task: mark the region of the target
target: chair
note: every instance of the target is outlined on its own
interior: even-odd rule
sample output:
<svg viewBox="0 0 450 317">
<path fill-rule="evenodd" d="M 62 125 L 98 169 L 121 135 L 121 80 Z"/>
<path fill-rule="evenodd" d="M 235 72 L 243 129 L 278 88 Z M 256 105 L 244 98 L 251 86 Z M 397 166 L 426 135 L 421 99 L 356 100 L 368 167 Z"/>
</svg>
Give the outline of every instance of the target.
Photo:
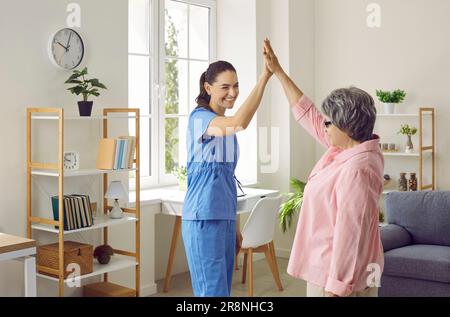
<svg viewBox="0 0 450 317">
<path fill-rule="evenodd" d="M 385 261 L 384 271 L 381 280 L 380 297 L 413 296 L 450 296 L 450 192 L 408 192 L 406 193 L 389 193 L 386 198 L 386 211 L 389 224 L 381 228 L 381 237 L 383 245 Z"/>
<path fill-rule="evenodd" d="M 265 198 L 258 201 L 245 224 L 241 233 L 242 237 L 241 247 L 239 252 L 244 254 L 242 282 L 245 285 L 247 270 L 247 261 L 249 269 L 249 278 L 248 295 L 253 297 L 253 253 L 265 253 L 266 258 L 279 291 L 283 290 L 279 274 L 273 240 L 277 217 L 281 201 L 281 197 Z"/>
</svg>

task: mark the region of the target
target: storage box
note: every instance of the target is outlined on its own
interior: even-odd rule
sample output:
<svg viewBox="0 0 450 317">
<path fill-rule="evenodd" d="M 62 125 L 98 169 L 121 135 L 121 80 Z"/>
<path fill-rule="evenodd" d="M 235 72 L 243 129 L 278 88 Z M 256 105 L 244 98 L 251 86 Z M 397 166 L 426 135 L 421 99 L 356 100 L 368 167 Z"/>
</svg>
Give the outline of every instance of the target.
<svg viewBox="0 0 450 317">
<path fill-rule="evenodd" d="M 93 271 L 93 246 L 76 242 L 68 241 L 64 241 L 64 263 L 65 271 L 64 276 L 66 277 L 74 271 L 72 267 L 68 273 L 67 266 L 70 264 L 78 264 L 80 267 L 80 274 L 82 275 L 90 273 Z M 37 265 L 48 268 L 58 270 L 59 268 L 58 243 L 46 245 L 37 247 Z M 39 270 L 40 273 L 57 277 L 56 275 Z"/>
<path fill-rule="evenodd" d="M 83 296 L 88 297 L 135 297 L 136 293 L 134 289 L 132 289 L 112 283 L 108 282 L 100 282 L 98 283 L 91 284 L 83 286 Z"/>
</svg>

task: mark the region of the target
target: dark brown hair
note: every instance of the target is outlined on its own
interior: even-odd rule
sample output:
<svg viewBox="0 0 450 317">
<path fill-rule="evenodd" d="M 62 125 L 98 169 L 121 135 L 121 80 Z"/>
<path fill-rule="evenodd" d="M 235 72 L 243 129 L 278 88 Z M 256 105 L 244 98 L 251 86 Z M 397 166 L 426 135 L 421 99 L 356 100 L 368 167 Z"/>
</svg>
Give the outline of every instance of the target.
<svg viewBox="0 0 450 317">
<path fill-rule="evenodd" d="M 205 82 L 211 84 L 215 83 L 218 75 L 226 71 L 231 71 L 236 73 L 236 70 L 232 64 L 228 62 L 224 61 L 217 61 L 217 62 L 210 64 L 207 70 L 201 75 L 200 82 L 200 92 L 199 96 L 195 100 L 199 106 L 205 108 L 209 108 L 210 99 L 211 99 L 204 87 Z"/>
</svg>

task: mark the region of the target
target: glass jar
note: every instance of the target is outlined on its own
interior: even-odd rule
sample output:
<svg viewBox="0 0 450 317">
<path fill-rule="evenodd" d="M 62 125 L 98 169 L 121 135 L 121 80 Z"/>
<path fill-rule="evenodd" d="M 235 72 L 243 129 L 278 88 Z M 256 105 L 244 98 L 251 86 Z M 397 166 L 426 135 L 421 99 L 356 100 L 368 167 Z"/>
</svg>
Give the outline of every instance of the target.
<svg viewBox="0 0 450 317">
<path fill-rule="evenodd" d="M 409 186 L 409 191 L 417 191 L 418 185 L 417 187 L 417 182 L 416 173 L 410 173 L 410 178 L 408 182 Z"/>
<path fill-rule="evenodd" d="M 399 191 L 407 191 L 408 189 L 408 180 L 406 178 L 406 173 L 400 173 L 400 179 L 398 181 L 398 187 Z"/>
</svg>

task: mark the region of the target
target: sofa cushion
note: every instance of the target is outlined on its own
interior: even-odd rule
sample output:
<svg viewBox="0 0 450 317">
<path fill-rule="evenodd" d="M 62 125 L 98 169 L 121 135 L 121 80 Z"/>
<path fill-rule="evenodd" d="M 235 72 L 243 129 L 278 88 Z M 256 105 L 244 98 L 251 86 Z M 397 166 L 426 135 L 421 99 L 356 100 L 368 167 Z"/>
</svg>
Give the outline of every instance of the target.
<svg viewBox="0 0 450 317">
<path fill-rule="evenodd" d="M 445 246 L 425 245 L 411 245 L 406 247 L 390 250 L 384 254 L 385 260 L 384 270 L 383 274 L 393 276 L 433 281 L 445 283 L 450 283 L 450 247 Z"/>
<path fill-rule="evenodd" d="M 410 245 L 412 240 L 410 235 L 407 230 L 400 226 L 392 224 L 388 224 L 388 225 L 381 227 L 380 232 L 381 239 L 384 252 L 394 249 Z"/>
<path fill-rule="evenodd" d="M 411 235 L 413 244 L 426 244 L 450 246 L 450 192 L 397 192 L 386 195 L 386 214 L 389 223 L 398 225 L 404 227 Z"/>
</svg>

